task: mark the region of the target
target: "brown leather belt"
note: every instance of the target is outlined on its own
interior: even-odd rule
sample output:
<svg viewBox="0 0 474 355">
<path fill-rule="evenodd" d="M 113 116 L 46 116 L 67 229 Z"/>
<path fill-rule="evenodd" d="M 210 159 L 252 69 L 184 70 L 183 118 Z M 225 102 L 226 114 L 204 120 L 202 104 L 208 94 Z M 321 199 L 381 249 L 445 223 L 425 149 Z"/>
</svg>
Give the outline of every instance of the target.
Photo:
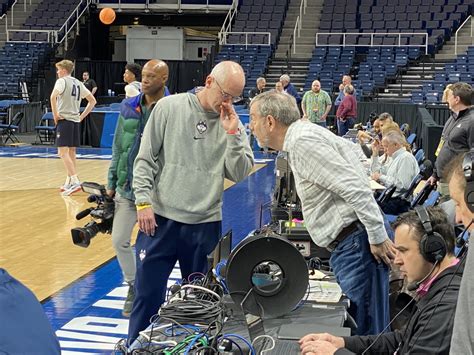
<svg viewBox="0 0 474 355">
<path fill-rule="evenodd" d="M 346 227 L 343 228 L 343 229 L 333 241 L 326 247 L 328 251 L 332 252 L 337 248 L 338 244 L 342 242 L 344 240 L 351 234 L 357 230 L 361 224 L 360 220 L 356 220 Z"/>
</svg>

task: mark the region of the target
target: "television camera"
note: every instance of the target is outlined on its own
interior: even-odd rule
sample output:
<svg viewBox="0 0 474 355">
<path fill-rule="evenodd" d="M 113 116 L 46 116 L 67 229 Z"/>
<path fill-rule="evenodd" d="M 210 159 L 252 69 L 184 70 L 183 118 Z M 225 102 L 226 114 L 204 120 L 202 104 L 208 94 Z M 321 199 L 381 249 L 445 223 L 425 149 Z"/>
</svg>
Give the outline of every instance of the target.
<svg viewBox="0 0 474 355">
<path fill-rule="evenodd" d="M 107 195 L 105 186 L 92 182 L 83 182 L 81 185 L 83 191 L 90 194 L 87 200 L 90 203 L 95 202 L 97 206 L 88 208 L 80 212 L 76 215 L 76 219 L 80 220 L 90 215 L 93 219 L 84 226 L 71 229 L 72 240 L 74 244 L 85 248 L 90 245 L 90 240 L 96 236 L 99 232 L 111 234 L 114 215 L 114 210 L 115 206 L 113 198 Z M 98 222 L 95 220 L 101 220 Z"/>
</svg>

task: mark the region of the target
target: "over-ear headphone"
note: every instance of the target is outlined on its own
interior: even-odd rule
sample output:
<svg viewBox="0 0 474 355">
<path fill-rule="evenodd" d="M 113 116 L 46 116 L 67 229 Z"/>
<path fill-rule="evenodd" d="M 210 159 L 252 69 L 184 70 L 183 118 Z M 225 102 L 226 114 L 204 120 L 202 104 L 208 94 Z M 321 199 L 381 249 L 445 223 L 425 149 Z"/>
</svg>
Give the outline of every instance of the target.
<svg viewBox="0 0 474 355">
<path fill-rule="evenodd" d="M 421 238 L 420 243 L 420 252 L 426 261 L 433 263 L 440 262 L 444 258 L 447 253 L 447 247 L 445 239 L 437 232 L 433 231 L 431 221 L 428 212 L 424 206 L 416 206 L 415 210 L 423 226 L 425 233 Z"/>
<path fill-rule="evenodd" d="M 474 169 L 473 165 L 474 159 L 474 149 L 471 149 L 471 151 L 467 152 L 464 157 L 463 162 L 463 170 L 466 181 L 466 186 L 464 196 L 466 204 L 470 211 L 474 214 Z"/>
</svg>

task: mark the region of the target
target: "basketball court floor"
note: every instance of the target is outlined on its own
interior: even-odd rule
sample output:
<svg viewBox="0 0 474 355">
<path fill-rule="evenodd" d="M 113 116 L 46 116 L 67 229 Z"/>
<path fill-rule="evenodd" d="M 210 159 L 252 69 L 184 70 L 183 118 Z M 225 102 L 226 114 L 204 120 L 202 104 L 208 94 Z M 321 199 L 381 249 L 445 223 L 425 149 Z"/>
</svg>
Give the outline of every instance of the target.
<svg viewBox="0 0 474 355">
<path fill-rule="evenodd" d="M 22 147 L 0 147 L 0 266 L 31 289 L 41 302 L 58 336 L 64 354 L 84 354 L 111 353 L 116 343 L 127 334 L 128 320 L 120 315 L 127 289 L 122 283 L 122 277 L 109 235 L 99 234 L 87 249 L 73 245 L 69 229 L 83 226 L 90 221 L 89 216 L 78 222 L 75 217 L 78 212 L 94 205 L 87 202 L 87 194 L 80 192 L 68 197 L 60 196 L 59 187 L 63 182 L 65 173 L 63 165 L 56 153 L 56 148 L 26 146 Z M 226 181 L 223 210 L 223 232 L 233 229 L 234 245 L 260 225 L 261 206 L 270 201 L 274 177 L 274 156 L 256 154 L 256 166 L 253 173 L 242 182 L 235 184 Z M 111 149 L 81 148 L 78 152 L 78 170 L 81 181 L 92 181 L 105 184 L 111 153 Z M 179 269 L 175 268 L 170 279 L 170 283 L 180 279 Z M 269 214 L 264 208 L 263 220 L 268 222 Z"/>
</svg>

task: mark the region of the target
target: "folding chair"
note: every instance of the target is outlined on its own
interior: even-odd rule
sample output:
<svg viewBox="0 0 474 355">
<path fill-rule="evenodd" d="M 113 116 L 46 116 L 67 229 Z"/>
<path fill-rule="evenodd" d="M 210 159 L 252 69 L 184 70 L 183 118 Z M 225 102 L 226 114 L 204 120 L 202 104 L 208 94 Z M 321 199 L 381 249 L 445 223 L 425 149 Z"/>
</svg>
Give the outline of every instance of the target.
<svg viewBox="0 0 474 355">
<path fill-rule="evenodd" d="M 24 116 L 24 112 L 17 112 L 9 124 L 0 124 L 0 136 L 3 137 L 5 136 L 4 143 L 7 143 L 9 139 L 10 140 L 14 143 L 18 143 L 20 142 L 18 138 L 15 133 L 15 132 L 19 130 L 19 126 Z"/>
<path fill-rule="evenodd" d="M 54 121 L 53 117 L 52 112 L 48 112 L 44 114 L 40 120 L 39 125 L 35 126 L 35 129 L 37 133 L 37 138 L 35 141 L 35 144 L 38 144 L 37 139 L 40 139 L 40 144 L 54 144 L 56 136 L 56 126 L 54 125 Z"/>
</svg>

